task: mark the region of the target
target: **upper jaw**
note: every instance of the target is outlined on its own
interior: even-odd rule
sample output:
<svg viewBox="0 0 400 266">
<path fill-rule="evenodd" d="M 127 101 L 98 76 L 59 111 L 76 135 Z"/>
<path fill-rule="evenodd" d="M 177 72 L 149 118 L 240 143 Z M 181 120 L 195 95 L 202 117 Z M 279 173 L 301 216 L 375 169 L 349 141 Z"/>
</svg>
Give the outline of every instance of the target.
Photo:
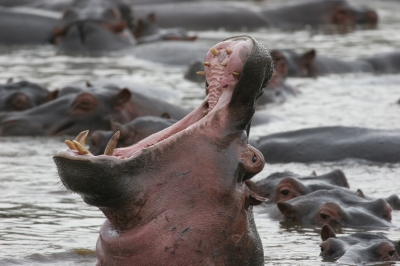
<svg viewBox="0 0 400 266">
<path fill-rule="evenodd" d="M 239 123 L 244 126 L 240 130 L 247 129 L 254 111 L 258 94 L 262 91 L 262 84 L 266 76 L 265 69 L 269 67 L 272 73 L 272 66 L 265 63 L 265 54 L 263 54 L 259 60 L 260 46 L 255 40 L 248 36 L 237 36 L 229 39 L 212 47 L 206 57 L 204 74 L 207 78 L 206 97 L 204 102 L 197 108 L 181 120 L 172 126 L 147 138 L 132 146 L 125 148 L 115 149 L 115 145 L 111 152 L 107 152 L 106 156 L 113 160 L 123 160 L 132 158 L 137 156 L 145 150 L 161 145 L 196 127 L 198 128 L 202 124 L 207 124 L 206 127 L 217 127 L 222 128 L 227 127 L 232 129 L 231 123 Z M 60 152 L 55 156 L 62 156 L 66 158 L 74 158 L 82 156 L 82 160 L 92 161 L 95 157 L 86 150 L 82 152 L 71 151 L 69 152 Z M 242 80 L 252 76 L 254 71 L 252 68 L 257 68 L 259 63 L 261 63 L 261 70 L 256 69 L 256 75 L 260 75 L 256 79 Z M 251 56 L 251 60 L 256 60 L 256 65 L 247 62 Z M 210 121 L 217 117 L 216 121 Z M 261 54 L 265 51 L 263 47 Z M 246 66 L 250 70 L 245 70 Z M 246 91 L 250 86 L 250 91 Z M 233 110 L 236 114 L 232 114 Z M 235 110 L 237 108 L 241 110 Z"/>
</svg>

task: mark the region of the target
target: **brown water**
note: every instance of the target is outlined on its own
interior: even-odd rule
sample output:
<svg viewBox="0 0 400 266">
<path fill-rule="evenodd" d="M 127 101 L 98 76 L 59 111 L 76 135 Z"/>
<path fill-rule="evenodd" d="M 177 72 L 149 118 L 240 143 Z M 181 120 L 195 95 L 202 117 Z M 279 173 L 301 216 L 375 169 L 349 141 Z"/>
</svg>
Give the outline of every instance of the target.
<svg viewBox="0 0 400 266">
<path fill-rule="evenodd" d="M 94 251 L 99 229 L 104 220 L 102 213 L 96 208 L 86 205 L 79 196 L 66 191 L 59 181 L 52 158 L 56 151 L 66 148 L 63 142 L 64 138 L 11 138 L 0 138 L 0 265 L 94 265 L 96 260 Z M 334 75 L 316 79 L 289 79 L 288 82 L 303 91 L 300 96 L 282 105 L 276 105 L 265 108 L 269 113 L 282 118 L 269 125 L 252 129 L 253 136 L 308 127 L 332 125 L 358 126 L 384 129 L 399 128 L 400 105 L 395 104 L 400 97 L 400 75 L 379 75 L 360 74 L 341 76 Z M 165 88 L 180 93 L 181 97 L 176 98 L 171 101 L 184 106 L 194 107 L 201 102 L 203 95 L 203 86 L 183 80 L 181 68 L 170 68 L 138 60 L 130 56 L 120 57 L 78 57 L 56 56 L 53 47 L 0 48 L 0 82 L 12 77 L 16 80 L 27 79 L 47 86 L 52 90 L 76 81 L 108 79 L 132 80 Z M 295 48 L 300 52 L 312 47 L 322 54 L 348 59 L 398 49 L 400 45 L 400 5 L 398 1 L 353 1 L 359 4 L 365 3 L 378 9 L 380 25 L 378 30 L 357 31 L 346 35 L 327 35 L 311 31 L 282 32 L 275 30 L 263 30 L 255 32 L 246 32 L 261 41 L 269 48 Z M 266 265 L 329 265 L 333 263 L 322 263 L 319 256 L 319 227 L 286 227 L 278 222 L 270 219 L 257 207 L 255 211 L 256 224 L 264 245 Z M 348 177 L 351 188 L 360 188 L 370 196 L 381 197 L 400 192 L 400 164 L 374 164 L 349 160 L 336 163 L 299 164 L 295 163 L 266 165 L 262 173 L 255 177 L 256 180 L 275 172 L 288 170 L 305 176 L 315 170 L 320 174 L 336 169 L 342 169 Z M 222 39 L 243 32 L 208 31 L 199 33 L 200 38 L 216 43 Z M 393 228 L 381 232 L 394 240 L 400 240 L 400 211 L 393 211 Z M 357 230 L 344 228 L 343 232 L 347 234 Z M 272 6 L 282 1 L 267 1 Z"/>
</svg>

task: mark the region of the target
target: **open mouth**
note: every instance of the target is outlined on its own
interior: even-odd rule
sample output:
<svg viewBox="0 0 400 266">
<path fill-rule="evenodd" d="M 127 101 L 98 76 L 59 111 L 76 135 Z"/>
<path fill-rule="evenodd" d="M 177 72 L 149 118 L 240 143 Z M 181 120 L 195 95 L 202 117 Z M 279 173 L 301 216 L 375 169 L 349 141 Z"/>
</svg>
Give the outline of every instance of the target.
<svg viewBox="0 0 400 266">
<path fill-rule="evenodd" d="M 73 160 L 90 160 L 94 157 L 104 158 L 106 156 L 120 160 L 129 159 L 137 156 L 146 149 L 150 149 L 162 144 L 164 142 L 177 138 L 186 132 L 198 127 L 202 124 L 206 125 L 211 119 L 215 113 L 225 108 L 230 102 L 244 65 L 248 57 L 252 52 L 255 45 L 254 41 L 251 37 L 245 36 L 241 36 L 231 38 L 212 47 L 207 54 L 204 64 L 204 70 L 197 73 L 206 76 L 206 97 L 202 104 L 181 120 L 170 127 L 152 135 L 136 144 L 126 148 L 121 148 L 115 149 L 119 138 L 119 132 L 116 132 L 109 142 L 104 155 L 95 156 L 88 151 L 84 146 L 88 131 L 83 132 L 73 141 L 65 141 L 70 150 L 58 152 L 55 157 L 62 157 Z"/>
</svg>

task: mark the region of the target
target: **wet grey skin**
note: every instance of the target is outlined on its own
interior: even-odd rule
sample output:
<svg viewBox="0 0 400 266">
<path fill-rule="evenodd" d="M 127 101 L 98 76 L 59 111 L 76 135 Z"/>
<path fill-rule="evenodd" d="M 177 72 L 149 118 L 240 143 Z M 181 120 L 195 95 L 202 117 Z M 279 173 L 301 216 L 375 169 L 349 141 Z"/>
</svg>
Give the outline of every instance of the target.
<svg viewBox="0 0 400 266">
<path fill-rule="evenodd" d="M 125 50 L 135 46 L 135 41 L 131 33 L 131 27 L 133 27 L 133 17 L 131 9 L 121 0 L 116 1 L 102 0 L 75 0 L 63 14 L 63 16 L 58 25 L 54 30 L 55 38 L 55 43 L 59 52 L 67 54 L 100 54 L 106 52 Z"/>
<path fill-rule="evenodd" d="M 11 112 L 0 114 L 0 136 L 12 136 L 75 135 L 87 129 L 92 131 L 99 130 L 111 130 L 110 118 L 122 123 L 126 123 L 137 117 L 151 115 L 161 117 L 167 115 L 175 119 L 180 119 L 190 112 L 186 109 L 173 105 L 169 103 L 116 85 L 106 84 L 102 85 L 79 86 L 77 85 L 69 86 L 61 90 L 57 99 L 34 108 L 19 112 Z"/>
<path fill-rule="evenodd" d="M 256 146 L 263 154 L 267 163 L 300 162 L 304 163 L 329 161 L 328 162 L 345 160 L 346 159 L 355 159 L 381 163 L 395 163 L 400 162 L 400 131 L 396 130 L 384 130 L 367 128 L 334 126 L 324 127 L 310 128 L 293 131 L 278 133 L 260 137 L 257 142 Z"/>
<path fill-rule="evenodd" d="M 328 1 L 320 0 L 315 1 L 309 1 L 287 5 L 283 5 L 279 7 L 256 10 L 221 2 L 211 2 L 207 1 L 195 3 L 169 4 L 160 4 L 142 5 L 135 7 L 135 14 L 142 19 L 152 12 L 156 13 L 158 17 L 158 24 L 163 28 L 171 28 L 184 26 L 188 30 L 217 30 L 222 28 L 229 31 L 248 30 L 255 30 L 261 28 L 276 28 L 288 30 L 299 29 L 304 29 L 307 25 L 316 28 L 334 28 L 340 32 L 344 32 L 354 29 L 354 25 L 361 25 L 368 28 L 375 27 L 378 22 L 378 17 L 376 11 L 366 8 L 361 8 L 351 5 L 346 0 L 332 0 Z"/>
<path fill-rule="evenodd" d="M 388 203 L 383 199 L 368 200 L 360 197 L 352 193 L 349 193 L 341 189 L 334 189 L 332 190 L 319 190 L 303 196 L 300 196 L 284 202 L 279 202 L 274 206 L 269 209 L 269 215 L 274 218 L 289 222 L 300 223 L 304 225 L 321 225 L 326 224 L 337 227 L 366 228 L 371 229 L 392 227 L 391 220 L 391 213 L 392 209 Z"/>
<path fill-rule="evenodd" d="M 55 90 L 51 92 L 46 89 L 38 84 L 32 83 L 27 81 L 15 82 L 11 81 L 5 84 L 0 84 L 0 112 L 21 111 L 32 108 L 54 99 L 57 98 L 58 90 Z"/>
<path fill-rule="evenodd" d="M 350 190 L 346 175 L 340 170 L 335 170 L 326 174 L 320 175 L 313 174 L 309 176 L 303 176 L 290 172 L 282 172 L 274 173 L 267 177 L 256 182 L 246 181 L 248 187 L 259 195 L 269 199 L 268 203 L 274 203 L 280 201 L 286 201 L 296 197 L 308 194 L 318 190 L 323 190 L 340 189 L 347 193 L 356 195 L 357 196 L 369 200 L 373 200 L 374 198 L 364 194 L 360 189 L 354 190 Z M 384 199 L 390 205 L 393 210 L 400 210 L 400 199 L 397 195 L 393 194 Z"/>
<path fill-rule="evenodd" d="M 329 225 L 324 225 L 321 230 L 321 237 L 323 241 L 320 245 L 321 251 L 320 255 L 324 261 L 337 261 L 338 263 L 355 264 L 359 265 L 361 264 L 374 262 L 399 261 L 400 247 L 399 241 L 392 241 L 381 233 L 376 233 L 362 232 L 356 233 L 346 236 L 336 236 L 336 235 Z"/>
<path fill-rule="evenodd" d="M 108 217 L 100 232 L 96 250 L 99 265 L 148 265 L 156 265 L 168 259 L 171 264 L 184 265 L 265 265 L 262 244 L 255 226 L 251 206 L 262 203 L 262 199 L 246 188 L 244 181 L 249 179 L 264 168 L 264 162 L 259 152 L 249 145 L 247 139 L 250 123 L 263 87 L 272 75 L 272 59 L 264 46 L 247 36 L 237 36 L 214 46 L 207 55 L 211 71 L 205 70 L 207 77 L 207 100 L 187 116 L 170 127 L 145 139 L 133 146 L 109 151 L 107 155 L 93 156 L 77 145 L 75 150 L 60 151 L 54 157 L 61 181 L 70 190 L 81 195 L 85 202 L 98 207 Z M 226 71 L 222 76 L 233 83 L 224 87 L 224 80 L 214 81 L 214 68 Z M 185 244 L 172 252 L 167 252 L 175 238 L 185 239 Z M 198 244 L 197 239 L 207 239 L 207 245 Z M 219 102 L 210 101 L 220 93 Z M 196 252 L 191 245 L 195 245 L 203 252 Z M 162 212 L 153 212 L 154 208 L 161 208 Z M 226 58 L 227 66 L 220 65 Z M 159 225 L 153 224 L 156 220 L 160 221 Z"/>
<path fill-rule="evenodd" d="M 161 117 L 147 116 L 137 118 L 126 124 L 122 124 L 115 122 L 111 121 L 112 127 L 112 131 L 94 131 L 91 135 L 91 139 L 89 145 L 89 151 L 94 155 L 99 155 L 103 154 L 107 146 L 109 141 L 114 134 L 118 131 L 120 132 L 119 142 L 118 140 L 117 148 L 130 146 L 149 136 L 162 130 L 174 124 L 178 120 Z M 164 116 L 169 116 L 168 114 L 164 114 Z"/>
</svg>

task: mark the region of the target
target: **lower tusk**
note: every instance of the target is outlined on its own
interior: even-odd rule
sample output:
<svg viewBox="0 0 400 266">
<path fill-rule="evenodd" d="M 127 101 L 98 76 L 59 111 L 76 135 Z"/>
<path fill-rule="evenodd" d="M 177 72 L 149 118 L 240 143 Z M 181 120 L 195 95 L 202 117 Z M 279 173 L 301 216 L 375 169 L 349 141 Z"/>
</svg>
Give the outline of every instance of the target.
<svg viewBox="0 0 400 266">
<path fill-rule="evenodd" d="M 78 151 L 81 155 L 89 154 L 89 152 L 82 144 L 81 145 L 78 141 L 74 140 L 72 141 Z"/>
<path fill-rule="evenodd" d="M 204 71 L 199 71 L 195 73 L 202 76 L 206 76 L 206 75 Z"/>
<path fill-rule="evenodd" d="M 65 140 L 65 144 L 72 150 L 77 150 L 73 142 L 69 140 Z"/>
<path fill-rule="evenodd" d="M 104 155 L 107 155 L 112 156 L 117 145 L 120 135 L 120 131 L 117 131 L 110 140 L 105 150 Z"/>
<path fill-rule="evenodd" d="M 231 72 L 231 73 L 234 77 L 239 78 L 240 77 L 240 73 L 238 72 Z"/>
<path fill-rule="evenodd" d="M 79 142 L 82 145 L 84 145 L 86 141 L 89 131 L 90 130 L 85 130 L 87 131 L 84 131 L 78 134 L 78 135 L 75 139 L 75 141 Z"/>
</svg>

